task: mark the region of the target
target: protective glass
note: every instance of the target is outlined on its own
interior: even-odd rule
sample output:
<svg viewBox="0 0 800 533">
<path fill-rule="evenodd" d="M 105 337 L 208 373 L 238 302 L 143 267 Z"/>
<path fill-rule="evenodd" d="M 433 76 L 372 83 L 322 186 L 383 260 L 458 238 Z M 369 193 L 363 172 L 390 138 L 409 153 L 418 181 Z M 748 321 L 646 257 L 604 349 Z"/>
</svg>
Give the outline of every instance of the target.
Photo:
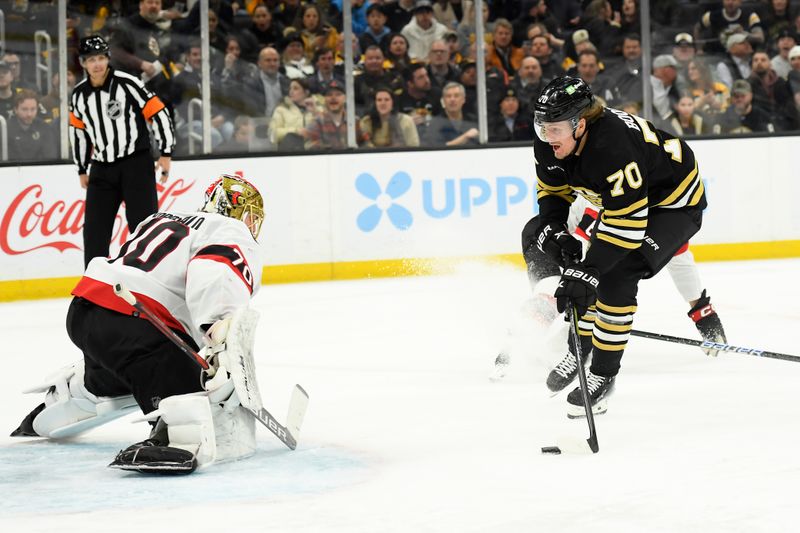
<svg viewBox="0 0 800 533">
<path fill-rule="evenodd" d="M 573 133 L 577 126 L 577 121 L 572 120 L 568 120 L 556 122 L 544 122 L 538 119 L 534 119 L 534 127 L 537 137 L 544 142 L 560 142 L 572 137 Z"/>
</svg>

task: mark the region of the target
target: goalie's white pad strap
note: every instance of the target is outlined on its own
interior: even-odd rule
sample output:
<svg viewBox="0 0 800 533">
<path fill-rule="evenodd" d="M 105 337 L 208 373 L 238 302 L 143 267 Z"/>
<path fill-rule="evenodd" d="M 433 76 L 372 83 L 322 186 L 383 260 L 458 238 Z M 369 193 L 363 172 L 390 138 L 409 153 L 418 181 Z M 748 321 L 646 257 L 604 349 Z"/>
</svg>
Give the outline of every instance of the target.
<svg viewBox="0 0 800 533">
<path fill-rule="evenodd" d="M 225 368 L 221 366 L 214 378 L 205 384 L 208 391 L 168 397 L 160 401 L 158 410 L 148 414 L 146 418 L 153 421 L 160 416 L 166 424 L 169 438 L 169 446 L 183 449 L 195 454 L 199 468 L 215 463 L 242 458 L 253 454 L 255 450 L 255 421 L 252 415 L 239 405 L 239 400 L 231 380 Z"/>
<path fill-rule="evenodd" d="M 235 313 L 231 319 L 225 342 L 226 349 L 218 354 L 220 366 L 224 366 L 230 374 L 241 405 L 257 411 L 262 408 L 262 401 L 256 378 L 255 364 L 253 358 L 253 349 L 255 338 L 255 329 L 260 315 L 257 311 L 247 308 L 242 308 Z"/>
<path fill-rule="evenodd" d="M 47 378 L 43 384 L 26 390 L 25 392 L 46 392 L 45 401 L 45 409 L 40 412 L 33 421 L 33 428 L 41 436 L 51 438 L 65 438 L 74 436 L 123 416 L 138 408 L 133 396 L 107 397 L 99 397 L 90 393 L 84 386 L 84 364 L 82 360 L 61 369 Z"/>
<path fill-rule="evenodd" d="M 169 446 L 186 450 L 195 454 L 199 467 L 213 463 L 216 458 L 216 443 L 211 406 L 205 393 L 196 393 L 172 396 L 161 400 L 157 413 L 167 425 L 169 440 Z"/>
</svg>

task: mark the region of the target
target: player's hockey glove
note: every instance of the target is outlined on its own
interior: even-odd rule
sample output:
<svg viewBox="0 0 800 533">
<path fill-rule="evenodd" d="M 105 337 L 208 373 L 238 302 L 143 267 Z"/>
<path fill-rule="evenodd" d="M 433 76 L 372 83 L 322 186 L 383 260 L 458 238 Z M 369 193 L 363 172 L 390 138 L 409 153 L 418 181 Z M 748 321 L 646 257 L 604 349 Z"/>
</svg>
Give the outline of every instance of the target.
<svg viewBox="0 0 800 533">
<path fill-rule="evenodd" d="M 558 265 L 563 267 L 567 264 L 581 259 L 582 255 L 582 245 L 580 241 L 575 238 L 570 234 L 566 225 L 562 223 L 554 223 L 545 224 L 540 227 L 535 245 L 542 252 Z"/>
<path fill-rule="evenodd" d="M 564 312 L 571 304 L 575 305 L 580 316 L 584 315 L 590 306 L 594 305 L 596 298 L 596 294 L 599 283 L 599 273 L 597 269 L 579 263 L 566 266 L 554 295 L 558 312 Z"/>
<path fill-rule="evenodd" d="M 710 342 L 727 344 L 726 336 L 720 319 L 711 304 L 710 299 L 706 294 L 706 290 L 703 290 L 700 298 L 688 313 L 688 315 L 694 322 L 703 339 Z M 717 356 L 719 350 L 709 349 L 702 349 L 708 356 Z"/>
</svg>

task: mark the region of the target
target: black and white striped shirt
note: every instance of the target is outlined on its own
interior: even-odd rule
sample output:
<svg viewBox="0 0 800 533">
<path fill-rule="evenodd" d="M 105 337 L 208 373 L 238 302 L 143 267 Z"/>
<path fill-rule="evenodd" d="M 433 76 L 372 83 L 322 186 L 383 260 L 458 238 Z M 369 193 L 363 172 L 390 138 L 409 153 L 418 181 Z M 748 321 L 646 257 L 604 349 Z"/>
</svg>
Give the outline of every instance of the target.
<svg viewBox="0 0 800 533">
<path fill-rule="evenodd" d="M 102 87 L 93 87 L 87 78 L 76 85 L 71 96 L 69 118 L 73 155 L 73 159 L 78 167 L 79 174 L 85 174 L 91 160 L 103 163 L 112 163 L 136 152 L 151 149 L 147 123 L 151 123 L 162 156 L 170 156 L 175 144 L 175 135 L 172 120 L 162 101 L 143 85 L 141 80 L 129 74 L 109 67 L 109 72 Z"/>
</svg>

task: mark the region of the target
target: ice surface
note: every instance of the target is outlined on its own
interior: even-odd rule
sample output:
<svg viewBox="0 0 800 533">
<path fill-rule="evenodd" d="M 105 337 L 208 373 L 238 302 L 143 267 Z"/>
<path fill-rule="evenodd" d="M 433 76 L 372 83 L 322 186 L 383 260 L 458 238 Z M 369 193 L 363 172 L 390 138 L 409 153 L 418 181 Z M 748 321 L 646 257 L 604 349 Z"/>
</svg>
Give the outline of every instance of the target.
<svg viewBox="0 0 800 533">
<path fill-rule="evenodd" d="M 586 421 L 565 419 L 565 394 L 550 398 L 543 383 L 549 365 L 557 356 L 536 328 L 517 328 L 508 378 L 497 384 L 486 380 L 494 358 L 529 291 L 523 271 L 509 268 L 468 265 L 450 276 L 266 286 L 254 302 L 262 314 L 256 345 L 259 380 L 266 407 L 283 420 L 293 383 L 301 383 L 311 398 L 297 452 L 291 452 L 269 433 L 259 428 L 259 454 L 251 459 L 176 478 L 144 477 L 105 468 L 117 450 L 145 436 L 147 427 L 124 418 L 65 443 L 0 438 L 0 531 L 107 532 L 204 531 L 375 532 L 761 532 L 796 531 L 796 489 L 800 471 L 800 404 L 797 400 L 800 364 L 732 354 L 709 359 L 696 348 L 632 337 L 608 412 L 596 419 L 601 453 L 591 456 L 545 456 L 539 451 L 562 436 L 587 437 Z M 800 324 L 800 288 L 777 280 L 796 277 L 800 260 L 700 264 L 701 274 L 733 344 L 800 355 L 793 333 Z M 41 399 L 39 395 L 21 395 L 21 390 L 37 383 L 52 370 L 80 356 L 63 329 L 68 299 L 0 304 L 2 375 L 0 426 L 6 436 Z M 697 339 L 683 302 L 666 275 L 641 283 L 636 328 Z"/>
</svg>

